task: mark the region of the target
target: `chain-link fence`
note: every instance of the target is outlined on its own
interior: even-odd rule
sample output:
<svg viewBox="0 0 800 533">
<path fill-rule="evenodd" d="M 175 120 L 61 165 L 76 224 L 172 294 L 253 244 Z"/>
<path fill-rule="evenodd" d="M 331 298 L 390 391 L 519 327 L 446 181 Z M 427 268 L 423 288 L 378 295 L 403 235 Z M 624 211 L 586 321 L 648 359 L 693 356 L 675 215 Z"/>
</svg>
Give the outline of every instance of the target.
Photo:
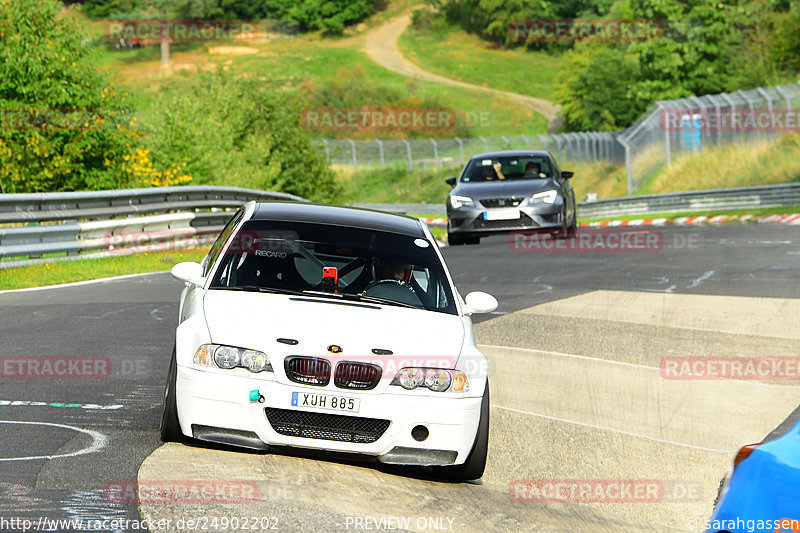
<svg viewBox="0 0 800 533">
<path fill-rule="evenodd" d="M 681 154 L 700 151 L 706 148 L 733 143 L 749 143 L 773 140 L 788 132 L 800 132 L 800 81 L 788 85 L 657 102 L 633 125 L 619 134 L 618 139 L 625 152 L 629 195 L 639 190 L 643 184 Z"/>
<path fill-rule="evenodd" d="M 351 167 L 356 170 L 365 169 L 405 168 L 409 170 L 451 168 L 461 168 L 474 153 L 511 149 L 546 149 L 552 151 L 560 161 L 589 161 L 614 160 L 621 163 L 624 153 L 612 133 L 572 133 L 556 135 L 479 137 L 475 138 L 447 138 L 416 140 L 389 140 L 385 139 L 363 140 L 337 140 L 323 139 L 316 142 L 319 148 L 324 151 L 329 164 Z"/>
<path fill-rule="evenodd" d="M 404 140 L 337 140 L 323 139 L 316 142 L 330 164 L 350 166 L 355 169 L 405 168 L 409 170 L 451 168 L 461 168 L 473 154 L 495 150 L 518 149 L 543 149 L 551 151 L 562 163 L 603 161 L 626 165 L 629 195 L 637 191 L 648 179 L 673 162 L 673 158 L 682 154 L 731 143 L 747 143 L 772 140 L 787 132 L 800 132 L 800 81 L 794 84 L 743 91 L 657 102 L 632 126 L 620 132 L 583 132 L 552 135 Z"/>
</svg>

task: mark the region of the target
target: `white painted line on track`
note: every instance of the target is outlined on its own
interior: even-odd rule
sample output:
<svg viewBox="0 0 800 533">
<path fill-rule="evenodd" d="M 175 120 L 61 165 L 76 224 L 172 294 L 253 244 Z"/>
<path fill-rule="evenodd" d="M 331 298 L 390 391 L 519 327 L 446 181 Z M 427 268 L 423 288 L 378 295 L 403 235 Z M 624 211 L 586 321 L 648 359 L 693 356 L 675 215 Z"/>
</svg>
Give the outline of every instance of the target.
<svg viewBox="0 0 800 533">
<path fill-rule="evenodd" d="M 692 289 L 690 288 L 694 288 L 698 286 L 706 280 L 712 277 L 715 271 L 711 270 L 706 272 L 702 275 L 692 281 L 692 282 L 687 288 Z"/>
<path fill-rule="evenodd" d="M 480 348 L 501 349 L 514 350 L 570 358 L 614 365 L 624 366 L 654 371 L 661 372 L 660 367 L 626 362 L 588 356 L 528 348 L 498 345 L 476 344 Z M 796 389 L 796 385 L 789 385 L 780 383 L 764 382 L 755 380 L 731 379 L 710 379 L 707 381 L 717 381 L 746 383 L 759 386 L 776 387 L 783 387 Z"/>
<path fill-rule="evenodd" d="M 16 289 L 0 290 L 0 295 L 8 293 L 30 292 L 35 291 L 79 286 L 98 283 L 141 277 L 150 275 L 167 273 L 170 271 L 160 271 L 154 272 L 132 274 L 89 280 L 52 285 L 45 286 Z"/>
<path fill-rule="evenodd" d="M 659 371 L 658 367 L 599 358 L 581 355 L 569 354 L 565 353 L 534 349 L 509 346 L 478 344 L 478 347 L 498 349 L 503 349 L 523 351 L 527 352 L 544 354 L 590 361 L 643 369 Z"/>
<path fill-rule="evenodd" d="M 725 454 L 731 454 L 736 450 L 721 450 L 672 441 L 660 439 L 648 436 L 606 427 L 546 415 L 493 404 L 492 403 L 491 407 L 516 413 L 579 426 L 615 433 L 627 436 L 649 440 L 655 442 L 716 453 Z"/>
<path fill-rule="evenodd" d="M 106 436 L 98 432 L 73 426 L 62 424 L 43 422 L 22 421 L 8 420 L 0 420 L 0 424 L 21 424 L 45 426 L 67 429 L 89 435 L 93 440 L 91 445 L 78 451 L 64 454 L 60 454 L 40 456 L 14 457 L 10 458 L 0 458 L 0 462 L 20 461 L 63 458 L 71 457 L 93 453 L 105 448 L 108 440 Z"/>
</svg>

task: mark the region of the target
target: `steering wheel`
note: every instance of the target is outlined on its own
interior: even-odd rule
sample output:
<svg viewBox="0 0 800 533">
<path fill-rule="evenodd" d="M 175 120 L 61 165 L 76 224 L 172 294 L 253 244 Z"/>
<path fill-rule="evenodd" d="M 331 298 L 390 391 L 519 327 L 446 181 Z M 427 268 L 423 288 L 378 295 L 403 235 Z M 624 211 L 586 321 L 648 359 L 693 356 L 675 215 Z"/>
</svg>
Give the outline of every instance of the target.
<svg viewBox="0 0 800 533">
<path fill-rule="evenodd" d="M 412 305 L 423 305 L 421 300 L 412 286 L 403 281 L 390 279 L 375 281 L 369 284 L 363 292 L 364 296 L 372 296 L 382 298 Z"/>
</svg>

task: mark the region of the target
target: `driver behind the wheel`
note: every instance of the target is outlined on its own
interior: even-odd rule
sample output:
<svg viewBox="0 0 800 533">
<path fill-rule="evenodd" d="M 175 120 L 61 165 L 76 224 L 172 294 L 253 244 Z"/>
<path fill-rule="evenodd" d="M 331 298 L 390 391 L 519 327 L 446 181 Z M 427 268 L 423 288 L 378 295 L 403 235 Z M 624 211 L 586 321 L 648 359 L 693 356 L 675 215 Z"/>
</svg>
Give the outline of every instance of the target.
<svg viewBox="0 0 800 533">
<path fill-rule="evenodd" d="M 377 259 L 375 262 L 375 281 L 390 280 L 400 281 L 404 282 L 408 280 L 408 276 L 412 265 L 381 259 Z"/>
</svg>

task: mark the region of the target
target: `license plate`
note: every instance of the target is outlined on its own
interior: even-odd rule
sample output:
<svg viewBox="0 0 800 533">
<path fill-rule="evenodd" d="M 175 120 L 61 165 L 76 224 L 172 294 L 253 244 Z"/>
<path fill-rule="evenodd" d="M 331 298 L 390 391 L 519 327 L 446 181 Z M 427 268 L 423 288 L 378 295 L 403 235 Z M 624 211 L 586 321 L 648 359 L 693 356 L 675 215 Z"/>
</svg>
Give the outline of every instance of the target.
<svg viewBox="0 0 800 533">
<path fill-rule="evenodd" d="M 297 407 L 308 409 L 320 409 L 344 412 L 359 412 L 360 399 L 331 395 L 297 392 L 291 392 L 291 405 Z"/>
<path fill-rule="evenodd" d="M 515 208 L 500 208 L 488 210 L 484 212 L 484 219 L 488 221 L 489 220 L 509 220 L 516 219 L 520 218 L 520 210 Z"/>
</svg>

